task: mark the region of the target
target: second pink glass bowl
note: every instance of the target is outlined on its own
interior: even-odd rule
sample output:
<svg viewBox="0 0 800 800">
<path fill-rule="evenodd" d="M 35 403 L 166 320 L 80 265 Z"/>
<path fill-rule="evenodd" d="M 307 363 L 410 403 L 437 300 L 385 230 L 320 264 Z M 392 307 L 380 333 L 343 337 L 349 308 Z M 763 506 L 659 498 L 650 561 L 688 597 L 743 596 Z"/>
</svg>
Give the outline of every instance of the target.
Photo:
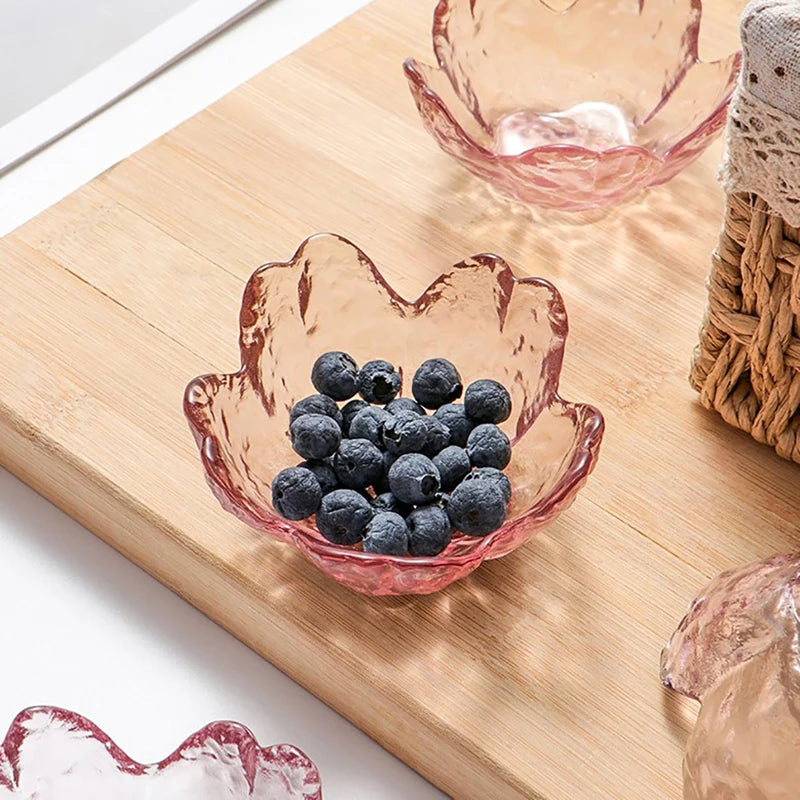
<svg viewBox="0 0 800 800">
<path fill-rule="evenodd" d="M 722 129 L 741 63 L 740 52 L 710 64 L 698 61 L 698 40 L 702 7 L 701 0 L 575 0 L 560 12 L 542 0 L 440 0 L 434 14 L 433 45 L 438 64 L 436 69 L 409 58 L 403 66 L 422 120 L 441 148 L 505 195 L 525 203 L 571 211 L 623 202 L 650 186 L 666 182 L 700 155 Z"/>
<path fill-rule="evenodd" d="M 568 322 L 561 297 L 552 285 L 537 278 L 517 278 L 502 258 L 483 254 L 457 265 L 441 276 L 414 302 L 405 301 L 396 293 L 363 252 L 341 237 L 324 233 L 306 240 L 289 262 L 268 264 L 254 273 L 245 290 L 240 319 L 241 368 L 238 373 L 200 376 L 187 385 L 183 407 L 194 435 L 209 484 L 224 508 L 255 528 L 297 547 L 328 575 L 361 593 L 381 595 L 432 593 L 475 570 L 483 560 L 501 557 L 522 545 L 570 504 L 595 464 L 603 432 L 603 416 L 592 406 L 564 401 L 557 393 Z M 483 538 L 456 536 L 444 552 L 432 558 L 381 556 L 335 545 L 322 538 L 311 520 L 290 523 L 272 509 L 270 484 L 279 470 L 298 463 L 287 434 L 291 405 L 313 391 L 309 377 L 314 359 L 328 350 L 345 350 L 361 363 L 374 358 L 390 359 L 408 379 L 416 367 L 428 358 L 444 355 L 460 367 L 465 384 L 485 376 L 504 382 L 511 392 L 514 412 L 504 426 L 514 445 L 508 473 L 514 491 L 508 520 L 501 529 Z"/>
</svg>

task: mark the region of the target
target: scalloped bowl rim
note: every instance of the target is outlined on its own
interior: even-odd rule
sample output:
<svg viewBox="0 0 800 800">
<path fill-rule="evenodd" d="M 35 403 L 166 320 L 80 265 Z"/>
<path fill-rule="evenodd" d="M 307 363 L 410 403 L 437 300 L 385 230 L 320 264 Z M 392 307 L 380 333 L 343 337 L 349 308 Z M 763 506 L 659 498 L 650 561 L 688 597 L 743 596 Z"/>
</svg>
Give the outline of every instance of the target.
<svg viewBox="0 0 800 800">
<path fill-rule="evenodd" d="M 464 142 L 487 159 L 501 163 L 524 163 L 534 164 L 536 156 L 555 154 L 577 156 L 598 160 L 605 156 L 633 156 L 652 162 L 653 166 L 666 167 L 672 155 L 692 141 L 700 130 L 723 124 L 735 86 L 731 86 L 724 99 L 689 133 L 673 145 L 662 155 L 658 155 L 653 151 L 641 145 L 619 145 L 601 150 L 596 150 L 575 144 L 549 144 L 537 146 L 512 155 L 493 152 L 475 140 L 455 118 L 442 98 L 427 84 L 419 67 L 423 65 L 429 69 L 443 71 L 441 67 L 433 67 L 409 56 L 402 64 L 407 79 L 436 106 L 458 133 Z M 740 69 L 742 61 L 741 50 L 725 58 L 711 63 L 715 65 L 731 59 L 737 73 Z M 697 59 L 692 65 L 704 63 Z"/>
<path fill-rule="evenodd" d="M 331 233 L 318 233 L 305 238 L 289 261 L 267 263 L 256 269 L 247 282 L 243 296 L 242 308 L 258 275 L 267 269 L 294 267 L 308 244 L 319 238 L 333 237 L 352 248 L 358 254 L 360 263 L 368 268 L 375 279 L 394 301 L 411 308 L 433 295 L 437 286 L 456 270 L 475 268 L 490 269 L 489 263 L 499 264 L 510 273 L 515 285 L 533 285 L 545 288 L 551 292 L 550 307 L 556 307 L 564 320 L 563 341 L 555 357 L 558 363 L 554 378 L 546 382 L 542 410 L 554 404 L 567 409 L 583 410 L 585 417 L 582 437 L 576 442 L 570 463 L 557 483 L 532 506 L 497 530 L 479 539 L 470 551 L 460 554 L 440 554 L 436 556 L 397 556 L 367 553 L 332 543 L 298 525 L 292 524 L 276 515 L 275 520 L 281 523 L 301 550 L 309 549 L 316 555 L 327 558 L 340 558 L 372 564 L 398 564 L 422 567 L 462 566 L 472 563 L 479 565 L 494 542 L 522 523 L 534 521 L 543 507 L 556 509 L 580 489 L 583 482 L 594 469 L 605 428 L 604 416 L 592 404 L 567 402 L 557 393 L 568 329 L 564 304 L 560 293 L 554 285 L 546 279 L 534 277 L 517 277 L 504 259 L 494 253 L 482 253 L 461 261 L 433 280 L 415 301 L 407 300 L 396 292 L 369 257 L 347 237 Z M 243 513 L 251 526 L 263 531 L 263 525 L 252 525 L 258 520 L 238 507 L 214 478 L 204 443 L 208 435 L 196 425 L 190 396 L 195 386 L 211 379 L 234 379 L 248 376 L 250 369 L 249 348 L 240 339 L 241 368 L 234 373 L 209 373 L 195 377 L 185 387 L 183 407 L 199 450 L 207 481 L 224 508 Z M 515 436 L 513 443 L 521 437 Z"/>
<path fill-rule="evenodd" d="M 66 723 L 76 724 L 103 745 L 117 766 L 135 774 L 144 774 L 149 770 L 159 771 L 175 762 L 186 760 L 181 757 L 184 750 L 197 745 L 210 738 L 221 744 L 223 738 L 230 739 L 232 733 L 239 744 L 254 747 L 263 758 L 271 760 L 271 751 L 290 751 L 292 756 L 306 761 L 314 779 L 319 784 L 321 793 L 321 780 L 316 764 L 301 750 L 288 742 L 263 747 L 250 729 L 239 722 L 224 720 L 212 721 L 188 736 L 164 758 L 156 762 L 146 763 L 137 761 L 131 757 L 104 731 L 92 721 L 80 714 L 60 707 L 43 705 L 25 708 L 17 714 L 11 723 L 0 746 L 0 753 L 7 755 L 18 751 L 17 736 L 24 737 L 26 732 L 25 723 L 32 720 L 36 715 L 45 714 Z M 216 735 L 219 730 L 225 732 L 225 738 Z M 0 773 L 0 788 L 3 788 L 2 777 Z"/>
</svg>

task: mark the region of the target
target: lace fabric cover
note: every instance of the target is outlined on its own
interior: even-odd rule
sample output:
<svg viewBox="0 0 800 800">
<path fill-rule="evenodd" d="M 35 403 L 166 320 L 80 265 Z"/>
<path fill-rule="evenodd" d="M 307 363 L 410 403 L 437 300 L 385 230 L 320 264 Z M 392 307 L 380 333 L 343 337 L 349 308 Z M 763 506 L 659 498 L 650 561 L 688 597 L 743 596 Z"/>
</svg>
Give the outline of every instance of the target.
<svg viewBox="0 0 800 800">
<path fill-rule="evenodd" d="M 741 28 L 744 56 L 741 78 L 731 104 L 726 157 L 721 174 L 727 193 L 754 193 L 766 200 L 773 212 L 781 216 L 792 226 L 800 226 L 800 3 L 795 0 L 755 0 L 747 6 L 742 17 Z"/>
</svg>

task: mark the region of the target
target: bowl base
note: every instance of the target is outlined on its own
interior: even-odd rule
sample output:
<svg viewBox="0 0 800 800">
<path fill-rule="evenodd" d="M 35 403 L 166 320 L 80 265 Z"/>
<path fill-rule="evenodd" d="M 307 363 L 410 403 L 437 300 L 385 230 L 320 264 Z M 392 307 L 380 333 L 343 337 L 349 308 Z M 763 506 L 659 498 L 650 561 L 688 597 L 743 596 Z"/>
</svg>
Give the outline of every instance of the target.
<svg viewBox="0 0 800 800">
<path fill-rule="evenodd" d="M 561 112 L 544 112 L 527 109 L 515 111 L 500 118 L 494 126 L 494 151 L 501 155 L 515 156 L 538 147 L 555 144 L 578 146 L 597 151 L 633 144 L 633 127 L 622 110 L 616 105 L 603 102 L 585 102 Z"/>
</svg>

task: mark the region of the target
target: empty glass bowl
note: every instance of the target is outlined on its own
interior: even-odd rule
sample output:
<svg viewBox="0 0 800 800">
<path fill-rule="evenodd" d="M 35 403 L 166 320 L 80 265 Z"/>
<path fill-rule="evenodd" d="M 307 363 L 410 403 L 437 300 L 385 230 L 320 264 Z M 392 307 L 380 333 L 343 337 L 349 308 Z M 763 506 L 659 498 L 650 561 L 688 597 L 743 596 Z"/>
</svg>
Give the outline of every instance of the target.
<svg viewBox="0 0 800 800">
<path fill-rule="evenodd" d="M 424 124 L 443 149 L 504 194 L 525 203 L 573 211 L 625 201 L 648 187 L 668 181 L 705 150 L 724 125 L 728 103 L 738 76 L 741 60 L 740 52 L 713 63 L 700 63 L 697 50 L 702 0 L 574 0 L 561 11 L 541 0 L 440 0 L 434 14 L 433 42 L 438 68 L 408 59 L 403 66 Z"/>
<path fill-rule="evenodd" d="M 261 749 L 248 728 L 232 722 L 212 723 L 191 736 L 172 754 L 157 764 L 146 765 L 135 762 L 90 721 L 70 711 L 52 707 L 38 707 L 25 710 L 16 717 L 0 747 L 0 800 L 177 800 L 322 800 L 320 777 L 315 765 L 297 748 L 284 744 Z"/>
<path fill-rule="evenodd" d="M 341 237 L 322 233 L 305 241 L 289 262 L 269 264 L 254 273 L 245 290 L 240 319 L 241 369 L 236 374 L 199 376 L 186 387 L 184 409 L 199 448 L 208 482 L 223 507 L 254 527 L 282 541 L 292 543 L 331 577 L 358 591 L 371 594 L 431 593 L 476 569 L 483 560 L 501 557 L 523 544 L 568 506 L 594 466 L 603 431 L 603 417 L 593 406 L 562 401 L 557 392 L 568 324 L 562 299 L 552 285 L 538 278 L 517 278 L 503 260 L 493 255 L 476 256 L 442 274 L 415 302 L 407 302 L 396 293 L 363 252 Z M 360 363 L 377 358 L 389 359 L 404 373 L 406 391 L 415 368 L 429 357 L 444 356 L 458 366 L 465 384 L 482 377 L 494 378 L 508 387 L 513 401 L 512 417 L 503 425 L 514 447 L 507 473 L 514 489 L 508 519 L 501 529 L 481 539 L 457 535 L 445 551 L 436 557 L 382 556 L 335 545 L 321 537 L 311 520 L 290 523 L 272 510 L 270 485 L 278 471 L 301 460 L 292 451 L 288 435 L 290 409 L 297 400 L 314 392 L 310 380 L 311 366 L 321 353 L 332 350 L 346 350 Z"/>
</svg>

